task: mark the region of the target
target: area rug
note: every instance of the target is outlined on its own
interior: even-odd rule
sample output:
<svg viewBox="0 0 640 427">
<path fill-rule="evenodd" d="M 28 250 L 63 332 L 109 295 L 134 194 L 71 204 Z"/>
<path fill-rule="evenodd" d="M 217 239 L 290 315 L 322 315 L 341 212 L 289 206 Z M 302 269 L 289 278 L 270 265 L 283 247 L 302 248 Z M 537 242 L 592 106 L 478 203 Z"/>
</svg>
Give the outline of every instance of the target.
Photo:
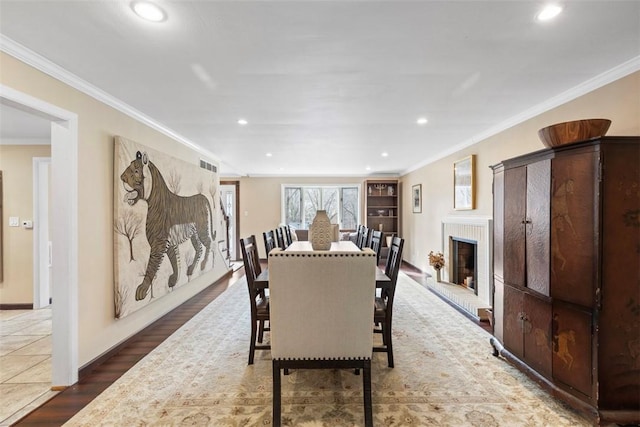
<svg viewBox="0 0 640 427">
<path fill-rule="evenodd" d="M 373 414 L 375 426 L 589 426 L 588 422 L 552 398 L 524 375 L 501 359 L 493 357 L 488 334 L 412 279 L 401 273 L 398 280 L 393 329 L 395 369 L 387 368 L 386 353 L 374 353 L 372 368 Z M 243 279 L 237 282 L 131 369 L 68 422 L 68 426 L 178 426 L 187 425 L 210 426 L 262 426 L 271 424 L 272 386 L 270 351 L 257 351 L 255 365 L 247 366 L 250 330 L 250 316 L 246 283 Z M 347 370 L 300 370 L 283 377 L 283 425 L 309 427 L 363 426 L 364 422 L 362 399 L 362 378 Z"/>
</svg>

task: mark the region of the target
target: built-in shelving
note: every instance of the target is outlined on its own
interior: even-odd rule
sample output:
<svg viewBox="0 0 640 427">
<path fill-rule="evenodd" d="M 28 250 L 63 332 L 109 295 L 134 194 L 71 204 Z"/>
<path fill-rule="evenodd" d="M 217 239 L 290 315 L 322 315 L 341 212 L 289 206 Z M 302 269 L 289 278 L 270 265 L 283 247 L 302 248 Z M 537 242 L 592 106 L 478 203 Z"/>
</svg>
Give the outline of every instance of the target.
<svg viewBox="0 0 640 427">
<path fill-rule="evenodd" d="M 367 180 L 365 183 L 365 212 L 366 218 L 365 223 L 369 228 L 382 231 L 387 235 L 394 234 L 398 235 L 400 231 L 400 211 L 399 182 L 396 180 Z"/>
</svg>

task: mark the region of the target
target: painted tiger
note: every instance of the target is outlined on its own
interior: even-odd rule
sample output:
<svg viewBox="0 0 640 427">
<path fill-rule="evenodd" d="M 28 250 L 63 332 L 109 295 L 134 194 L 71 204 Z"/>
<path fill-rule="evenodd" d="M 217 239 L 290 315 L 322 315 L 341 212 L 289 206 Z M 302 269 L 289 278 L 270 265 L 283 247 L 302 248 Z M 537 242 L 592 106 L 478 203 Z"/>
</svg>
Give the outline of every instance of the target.
<svg viewBox="0 0 640 427">
<path fill-rule="evenodd" d="M 179 245 L 190 239 L 196 253 L 192 263 L 188 267 L 186 275 L 190 278 L 205 247 L 204 258 L 201 263 L 201 271 L 205 268 L 216 232 L 213 228 L 213 213 L 208 199 L 202 194 L 184 197 L 171 192 L 158 168 L 147 158 L 147 154 L 138 151 L 135 158 L 120 176 L 126 192 L 124 201 L 132 206 L 140 200 L 145 200 L 147 205 L 146 236 L 151 249 L 145 275 L 142 282 L 136 289 L 135 300 L 141 300 L 146 297 L 165 255 L 169 258 L 173 271 L 168 280 L 168 285 L 171 289 L 176 284 L 179 273 Z M 145 176 L 145 165 L 148 169 L 150 176 Z"/>
</svg>

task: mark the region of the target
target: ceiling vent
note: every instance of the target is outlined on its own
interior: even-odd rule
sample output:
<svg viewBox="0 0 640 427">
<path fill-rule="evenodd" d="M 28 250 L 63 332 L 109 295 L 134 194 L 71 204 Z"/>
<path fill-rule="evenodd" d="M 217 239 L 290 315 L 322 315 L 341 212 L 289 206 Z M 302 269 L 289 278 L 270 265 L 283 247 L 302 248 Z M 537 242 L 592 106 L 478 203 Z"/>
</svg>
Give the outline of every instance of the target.
<svg viewBox="0 0 640 427">
<path fill-rule="evenodd" d="M 201 159 L 200 162 L 200 167 L 207 170 L 217 173 L 217 167 L 214 165 Z"/>
</svg>

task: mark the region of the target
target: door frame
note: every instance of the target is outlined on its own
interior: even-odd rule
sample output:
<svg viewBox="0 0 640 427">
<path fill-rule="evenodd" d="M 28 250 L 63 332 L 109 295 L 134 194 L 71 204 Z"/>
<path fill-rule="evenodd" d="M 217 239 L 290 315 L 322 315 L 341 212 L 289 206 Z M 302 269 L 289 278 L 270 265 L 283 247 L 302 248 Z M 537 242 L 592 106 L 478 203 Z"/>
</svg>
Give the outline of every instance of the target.
<svg viewBox="0 0 640 427">
<path fill-rule="evenodd" d="M 52 307 L 52 388 L 64 387 L 77 383 L 79 362 L 78 345 L 78 115 L 42 100 L 0 83 L 0 103 L 4 104 L 47 119 L 51 121 L 51 190 L 56 198 L 51 210 L 52 239 L 55 245 L 55 255 L 52 265 L 52 296 L 54 303 Z"/>
<path fill-rule="evenodd" d="M 235 210 L 234 215 L 236 235 L 236 240 L 234 243 L 234 253 L 232 258 L 234 261 L 242 258 L 239 255 L 240 224 L 240 182 L 237 180 L 220 180 L 220 186 L 224 185 L 235 186 Z M 229 244 L 227 241 L 227 247 Z"/>
<path fill-rule="evenodd" d="M 34 309 L 38 309 L 48 306 L 51 297 L 50 292 L 50 269 L 51 254 L 49 248 L 50 225 L 49 220 L 49 192 L 50 188 L 49 175 L 51 163 L 51 157 L 34 157 L 33 160 L 33 305 Z"/>
</svg>

